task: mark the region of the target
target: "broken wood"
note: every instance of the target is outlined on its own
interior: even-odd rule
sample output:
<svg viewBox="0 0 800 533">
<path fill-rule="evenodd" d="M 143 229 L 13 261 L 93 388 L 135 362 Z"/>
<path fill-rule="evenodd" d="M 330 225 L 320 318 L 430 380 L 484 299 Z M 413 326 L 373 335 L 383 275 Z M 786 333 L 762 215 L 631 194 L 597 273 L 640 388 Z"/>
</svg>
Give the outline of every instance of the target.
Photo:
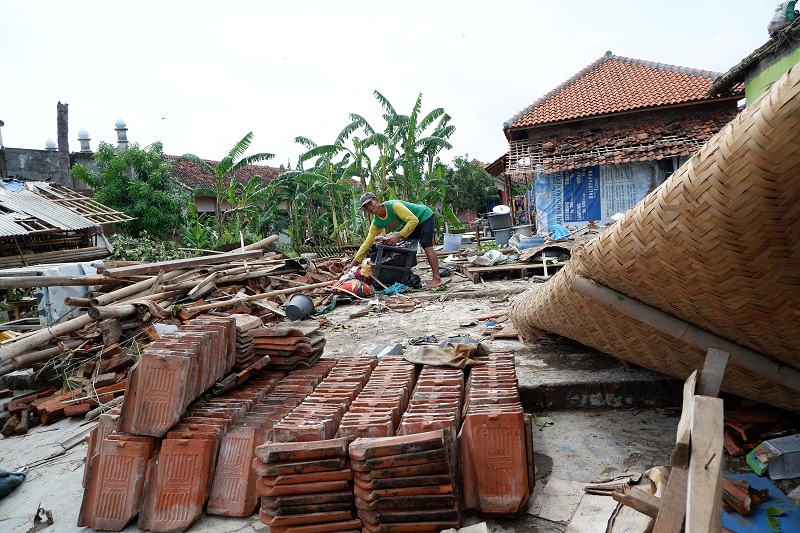
<svg viewBox="0 0 800 533">
<path fill-rule="evenodd" d="M 613 499 L 631 508 L 652 518 L 657 518 L 661 504 L 661 498 L 642 490 L 629 487 L 623 487 L 613 491 L 612 494 Z"/>
<path fill-rule="evenodd" d="M 196 258 L 192 258 L 166 261 L 155 263 L 149 263 L 109 269 L 106 270 L 106 275 L 112 277 L 123 277 L 139 275 L 151 275 L 156 274 L 160 271 L 169 272 L 182 269 L 192 268 L 204 265 L 211 265 L 252 259 L 256 259 L 262 256 L 263 252 L 259 250 L 253 250 L 251 251 L 228 253 L 212 256 L 203 256 Z"/>
<path fill-rule="evenodd" d="M 310 290 L 329 286 L 336 283 L 336 279 L 326 282 L 289 288 L 260 294 L 238 297 L 223 301 L 209 304 L 183 307 L 182 311 L 188 313 L 199 313 L 205 311 L 229 306 L 251 301 L 268 298 L 273 296 L 290 294 L 304 290 Z"/>
<path fill-rule="evenodd" d="M 722 493 L 721 485 L 722 471 L 723 435 L 723 403 L 722 399 L 699 395 L 694 398 L 692 413 L 692 447 L 687 488 L 685 533 L 702 533 L 720 530 Z"/>
</svg>

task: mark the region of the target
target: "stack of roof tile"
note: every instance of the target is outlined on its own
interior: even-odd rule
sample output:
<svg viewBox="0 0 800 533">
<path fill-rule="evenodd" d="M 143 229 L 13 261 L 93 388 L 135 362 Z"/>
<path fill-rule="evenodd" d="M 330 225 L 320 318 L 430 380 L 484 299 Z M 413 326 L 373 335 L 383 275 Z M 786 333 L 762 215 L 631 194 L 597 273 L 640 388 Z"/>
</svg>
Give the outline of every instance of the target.
<svg viewBox="0 0 800 533">
<path fill-rule="evenodd" d="M 258 491 L 262 497 L 260 513 L 261 521 L 270 526 L 271 533 L 326 533 L 358 531 L 362 528 L 353 508 L 352 470 L 347 462 L 347 447 L 348 439 L 340 438 L 312 442 L 266 443 L 256 448 L 253 468 L 260 477 L 257 483 Z"/>
<path fill-rule="evenodd" d="M 358 438 L 350 444 L 349 451 L 354 477 L 355 504 L 365 532 L 431 532 L 460 527 L 460 507 L 454 488 L 453 476 L 448 459 L 449 451 L 442 430 L 413 435 L 378 438 Z"/>
<path fill-rule="evenodd" d="M 302 401 L 324 378 L 335 364 L 333 360 L 322 359 L 319 363 L 307 369 L 298 370 L 281 379 L 264 398 L 243 416 L 224 436 L 222 441 L 206 510 L 208 514 L 244 517 L 250 516 L 258 509 L 259 495 L 256 489 L 257 475 L 252 466 L 255 448 L 270 440 L 272 427 Z"/>
<path fill-rule="evenodd" d="M 262 371 L 239 389 L 212 400 L 194 402 L 162 439 L 118 432 L 119 408 L 100 416 L 100 422 L 90 435 L 85 475 L 85 490 L 78 524 L 99 529 L 119 531 L 139 513 L 139 528 L 154 531 L 184 531 L 201 515 L 206 501 L 213 495 L 210 505 L 220 513 L 232 516 L 248 516 L 257 510 L 258 500 L 254 475 L 249 475 L 255 446 L 269 437 L 258 430 L 266 430 L 289 411 L 284 404 L 297 405 L 327 374 L 336 363 L 332 360 L 323 360 L 312 368 L 299 370 L 286 377 L 281 373 Z"/>
<path fill-rule="evenodd" d="M 338 431 L 338 437 L 385 437 L 395 435 L 402 415 L 405 411 L 416 380 L 415 366 L 398 356 L 387 356 L 381 358 L 380 362 L 372 373 L 367 383 L 342 418 Z"/>
<path fill-rule="evenodd" d="M 202 316 L 187 322 L 176 331 L 165 335 L 146 346 L 142 352 L 140 360 L 130 372 L 125 397 L 119 420 L 119 432 L 161 437 L 177 422 L 188 405 L 232 368 L 235 355 L 235 327 L 233 318 Z"/>
<path fill-rule="evenodd" d="M 463 497 L 465 509 L 470 509 L 489 514 L 513 514 L 523 511 L 533 489 L 532 458 L 533 451 L 530 418 L 524 414 L 520 401 L 513 356 L 507 353 L 494 353 L 478 359 L 485 363 L 472 366 L 466 389 L 464 408 L 464 421 L 458 436 L 461 474 L 463 481 Z"/>
<path fill-rule="evenodd" d="M 140 506 L 148 462 L 155 451 L 157 443 L 155 438 L 126 435 L 114 433 L 120 409 L 117 407 L 100 416 L 99 424 L 90 433 L 88 450 L 84 473 L 84 482 L 85 490 L 77 525 L 112 531 L 120 531 L 138 514 Z"/>
<path fill-rule="evenodd" d="M 303 402 L 273 427 L 272 440 L 276 442 L 316 441 L 334 438 L 343 416 L 367 382 L 373 370 L 377 365 L 377 357 L 356 357 L 340 359 L 328 375 Z"/>
<path fill-rule="evenodd" d="M 296 368 L 311 366 L 321 357 L 325 343 L 324 333 L 319 332 L 319 324 L 315 321 L 294 322 L 290 327 L 285 325 L 251 330 L 253 346 L 256 356 L 270 356 L 270 368 L 274 370 L 290 371 Z"/>
<path fill-rule="evenodd" d="M 252 331 L 263 326 L 263 322 L 261 318 L 247 314 L 237 313 L 230 315 L 235 318 L 236 341 L 236 352 L 234 364 L 234 369 L 239 371 L 253 364 L 256 356 L 252 340 Z"/>
<path fill-rule="evenodd" d="M 208 497 L 222 435 L 259 401 L 259 392 L 240 394 L 235 398 L 216 399 L 192 405 L 180 422 L 170 430 L 162 441 L 160 450 L 149 466 L 147 481 L 138 523 L 138 528 L 159 532 L 184 531 L 202 515 Z"/>
</svg>

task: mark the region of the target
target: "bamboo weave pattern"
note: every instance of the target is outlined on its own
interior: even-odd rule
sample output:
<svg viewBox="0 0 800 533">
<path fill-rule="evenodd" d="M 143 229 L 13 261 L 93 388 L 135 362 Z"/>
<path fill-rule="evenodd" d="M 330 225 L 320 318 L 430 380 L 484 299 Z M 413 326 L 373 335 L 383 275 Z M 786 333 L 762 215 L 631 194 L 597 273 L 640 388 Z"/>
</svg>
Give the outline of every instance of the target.
<svg viewBox="0 0 800 533">
<path fill-rule="evenodd" d="M 772 359 L 800 370 L 800 67 L 793 68 L 698 151 L 689 161 L 604 233 L 574 249 L 571 261 L 539 290 L 529 290 L 514 298 L 510 314 L 515 326 L 524 337 L 530 338 L 538 328 L 554 332 L 647 368 L 684 379 L 695 369 L 702 368 L 705 351 L 679 341 L 569 289 L 576 275 L 583 276 L 706 331 Z M 722 390 L 800 412 L 800 394 L 729 362 Z"/>
</svg>

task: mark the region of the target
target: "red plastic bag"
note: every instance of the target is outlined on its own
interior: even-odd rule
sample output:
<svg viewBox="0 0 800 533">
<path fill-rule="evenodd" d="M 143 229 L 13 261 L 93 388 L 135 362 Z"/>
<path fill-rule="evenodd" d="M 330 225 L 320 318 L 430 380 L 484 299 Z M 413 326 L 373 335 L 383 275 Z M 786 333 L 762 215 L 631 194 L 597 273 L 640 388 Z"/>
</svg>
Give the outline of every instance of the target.
<svg viewBox="0 0 800 533">
<path fill-rule="evenodd" d="M 352 279 L 344 281 L 339 281 L 331 286 L 335 293 L 353 295 L 366 298 L 374 295 L 374 291 L 371 285 L 356 279 Z"/>
</svg>

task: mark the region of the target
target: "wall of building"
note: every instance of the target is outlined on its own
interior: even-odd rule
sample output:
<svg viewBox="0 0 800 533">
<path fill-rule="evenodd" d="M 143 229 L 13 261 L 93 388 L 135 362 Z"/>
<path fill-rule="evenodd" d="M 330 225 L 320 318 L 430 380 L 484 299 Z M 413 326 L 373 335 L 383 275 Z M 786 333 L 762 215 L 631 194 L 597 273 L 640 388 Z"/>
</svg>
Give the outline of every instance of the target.
<svg viewBox="0 0 800 533">
<path fill-rule="evenodd" d="M 772 83 L 782 76 L 792 67 L 800 62 L 800 46 L 793 46 L 792 48 L 782 51 L 779 56 L 772 56 L 761 60 L 752 70 L 748 72 L 745 84 L 746 105 L 751 105 L 755 100 L 769 89 Z"/>
<path fill-rule="evenodd" d="M 58 182 L 58 150 L 42 150 L 4 147 L 0 149 L 0 179 L 15 179 L 21 181 L 45 181 Z M 92 152 L 78 152 L 70 154 L 70 168 L 78 163 L 92 170 L 95 165 Z M 75 182 L 75 189 L 82 192 L 89 189 L 87 185 L 81 182 Z"/>
<path fill-rule="evenodd" d="M 4 172 L 3 179 L 16 179 L 20 181 L 56 181 L 58 177 L 58 152 L 54 150 L 43 150 L 12 148 L 7 147 L 0 151 L 0 155 L 4 160 Z"/>
</svg>

